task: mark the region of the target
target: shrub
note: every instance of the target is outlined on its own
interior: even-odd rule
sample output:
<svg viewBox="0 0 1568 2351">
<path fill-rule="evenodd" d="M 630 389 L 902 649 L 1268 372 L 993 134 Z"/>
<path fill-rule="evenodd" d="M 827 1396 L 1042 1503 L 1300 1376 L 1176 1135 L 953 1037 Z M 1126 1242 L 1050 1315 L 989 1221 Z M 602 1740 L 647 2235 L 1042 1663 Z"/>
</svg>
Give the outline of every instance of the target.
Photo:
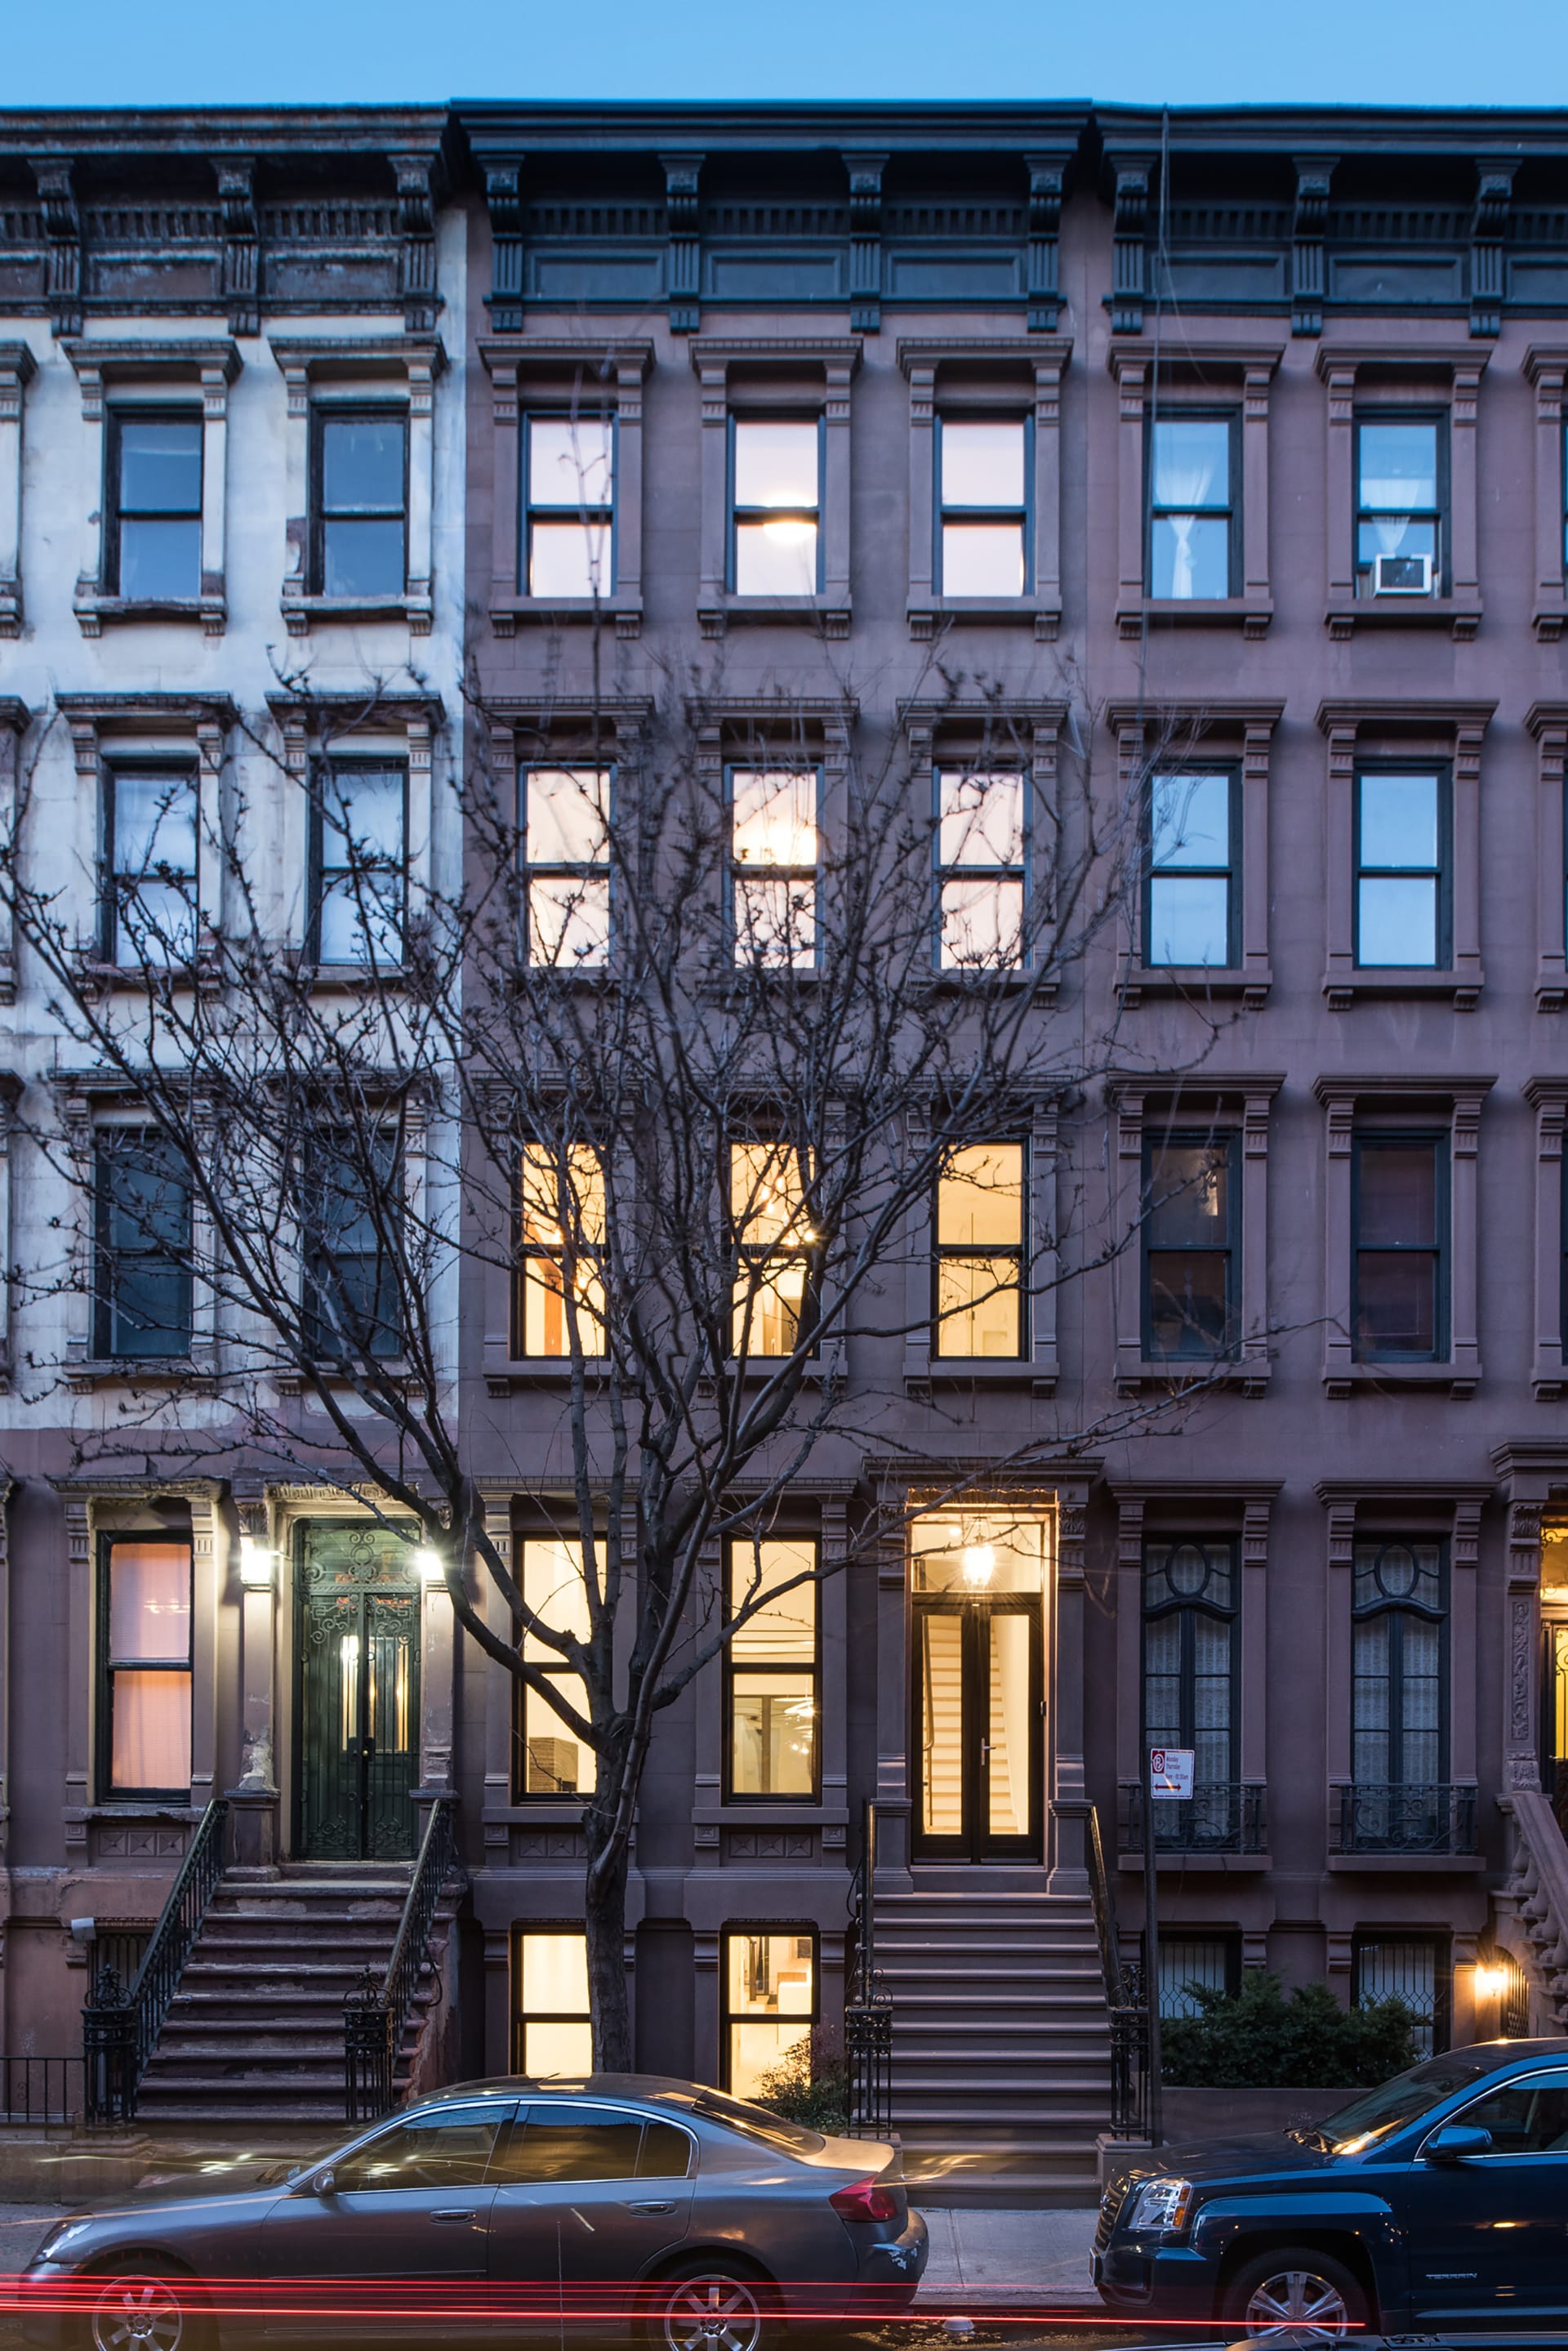
<svg viewBox="0 0 1568 2351">
<path fill-rule="evenodd" d="M 1162 2032 L 1162 2078 L 1174 2086 L 1306 2088 L 1375 2085 L 1417 2062 L 1412 2011 L 1395 1997 L 1343 2011 L 1325 1983 L 1300 1985 L 1288 1999 L 1275 1974 L 1250 1970 L 1236 1995 L 1194 1983 L 1188 1989 L 1200 2013 L 1164 2022 Z"/>
<path fill-rule="evenodd" d="M 820 2025 L 782 2053 L 779 2063 L 763 2075 L 752 2101 L 787 2119 L 831 2136 L 843 2133 L 848 2126 L 849 2087 L 847 2068 L 836 2037 Z"/>
</svg>

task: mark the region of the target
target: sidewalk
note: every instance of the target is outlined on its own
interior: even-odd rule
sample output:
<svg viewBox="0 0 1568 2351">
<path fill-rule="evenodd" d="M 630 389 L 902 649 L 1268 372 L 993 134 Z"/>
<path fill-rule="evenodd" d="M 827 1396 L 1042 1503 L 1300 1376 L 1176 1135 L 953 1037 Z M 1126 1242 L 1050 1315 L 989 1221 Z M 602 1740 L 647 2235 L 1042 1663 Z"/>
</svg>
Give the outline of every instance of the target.
<svg viewBox="0 0 1568 2351">
<path fill-rule="evenodd" d="M 917 2314 L 934 2304 L 943 2311 L 976 2314 L 1009 2304 L 1069 2310 L 1098 2311 L 1104 2307 L 1088 2280 L 1089 2256 L 1097 2217 L 1094 2210 L 994 2210 L 961 2208 L 924 2210 L 930 2234 L 930 2258 L 916 2303 Z"/>
</svg>

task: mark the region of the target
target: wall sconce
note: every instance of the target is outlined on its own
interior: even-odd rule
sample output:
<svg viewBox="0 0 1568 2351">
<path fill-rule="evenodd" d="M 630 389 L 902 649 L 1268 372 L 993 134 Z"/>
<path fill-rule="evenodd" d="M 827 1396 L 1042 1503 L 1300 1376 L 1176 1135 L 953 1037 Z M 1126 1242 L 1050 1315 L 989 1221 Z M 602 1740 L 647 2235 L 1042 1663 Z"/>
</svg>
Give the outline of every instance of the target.
<svg viewBox="0 0 1568 2351">
<path fill-rule="evenodd" d="M 440 1554 L 431 1547 L 419 1547 L 414 1553 L 413 1562 L 416 1573 L 421 1581 L 426 1584 L 444 1583 L 445 1576 L 444 1563 Z"/>
<path fill-rule="evenodd" d="M 1505 1966 L 1478 1962 L 1473 1970 L 1472 1983 L 1473 1995 L 1478 2001 L 1501 2000 L 1509 1987 L 1509 1975 Z"/>
<path fill-rule="evenodd" d="M 248 1590 L 272 1590 L 275 1584 L 276 1569 L 276 1553 L 272 1550 L 257 1543 L 252 1537 L 242 1535 L 239 1541 L 239 1573 L 243 1587 Z"/>
</svg>

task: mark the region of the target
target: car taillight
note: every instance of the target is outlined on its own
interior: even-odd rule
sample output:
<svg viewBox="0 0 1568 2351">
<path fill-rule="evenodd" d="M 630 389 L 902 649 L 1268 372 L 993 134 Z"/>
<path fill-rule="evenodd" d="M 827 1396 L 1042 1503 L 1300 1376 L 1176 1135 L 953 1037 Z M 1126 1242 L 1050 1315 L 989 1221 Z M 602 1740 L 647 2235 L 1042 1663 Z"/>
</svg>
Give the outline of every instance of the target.
<svg viewBox="0 0 1568 2351">
<path fill-rule="evenodd" d="M 893 2193 L 875 2178 L 868 2177 L 832 2193 L 829 2200 L 836 2212 L 846 2221 L 885 2221 L 897 2217 L 897 2203 Z"/>
</svg>

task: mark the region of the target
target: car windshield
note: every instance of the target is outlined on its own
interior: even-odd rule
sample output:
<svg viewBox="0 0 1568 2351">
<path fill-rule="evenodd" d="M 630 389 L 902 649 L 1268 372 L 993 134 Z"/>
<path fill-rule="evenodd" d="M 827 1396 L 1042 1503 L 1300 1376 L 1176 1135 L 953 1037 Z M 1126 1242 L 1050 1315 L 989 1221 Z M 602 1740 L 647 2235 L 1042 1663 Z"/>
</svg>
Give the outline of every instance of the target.
<svg viewBox="0 0 1568 2351">
<path fill-rule="evenodd" d="M 794 2154 L 816 2153 L 826 2146 L 826 2139 L 819 2134 L 754 2105 L 712 2092 L 705 2091 L 694 2103 L 694 2110 L 722 2123 L 745 2137 Z"/>
<path fill-rule="evenodd" d="M 1357 2154 L 1397 2133 L 1490 2070 L 1496 2060 L 1446 2055 L 1427 2062 L 1384 2083 L 1321 2122 L 1294 2135 L 1335 2155 Z"/>
</svg>

